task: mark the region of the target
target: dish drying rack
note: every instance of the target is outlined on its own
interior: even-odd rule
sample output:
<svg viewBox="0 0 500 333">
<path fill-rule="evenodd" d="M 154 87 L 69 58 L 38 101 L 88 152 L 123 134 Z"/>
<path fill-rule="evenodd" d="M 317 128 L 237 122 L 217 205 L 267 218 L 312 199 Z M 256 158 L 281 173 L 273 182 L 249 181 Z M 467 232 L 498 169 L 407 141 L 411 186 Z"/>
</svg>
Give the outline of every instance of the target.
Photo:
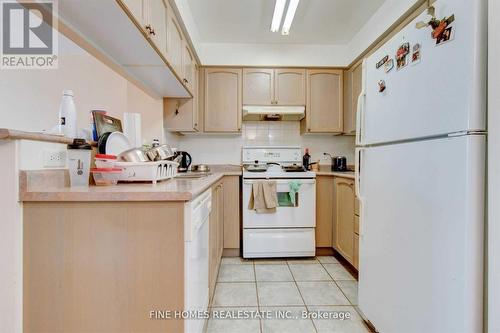
<svg viewBox="0 0 500 333">
<path fill-rule="evenodd" d="M 122 173 L 118 181 L 130 182 L 141 181 L 151 182 L 155 184 L 159 181 L 165 180 L 173 178 L 177 175 L 177 169 L 180 163 L 164 160 L 163 161 L 151 162 L 115 162 L 115 167 L 122 168 Z"/>
</svg>

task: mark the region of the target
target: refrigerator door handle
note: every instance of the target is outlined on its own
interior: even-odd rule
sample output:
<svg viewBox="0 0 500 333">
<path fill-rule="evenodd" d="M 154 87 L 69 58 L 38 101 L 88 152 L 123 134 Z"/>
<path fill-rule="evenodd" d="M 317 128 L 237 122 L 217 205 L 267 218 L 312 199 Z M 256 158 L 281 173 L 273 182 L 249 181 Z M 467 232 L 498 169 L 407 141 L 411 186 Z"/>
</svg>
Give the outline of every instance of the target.
<svg viewBox="0 0 500 333">
<path fill-rule="evenodd" d="M 360 94 L 357 99 L 356 122 L 356 132 L 355 143 L 357 146 L 362 145 L 362 135 L 364 119 L 364 106 L 366 95 L 366 59 L 364 59 L 362 63 L 362 89 Z"/>
<path fill-rule="evenodd" d="M 361 141 L 362 123 L 362 112 L 363 106 L 362 108 L 362 103 L 364 96 L 364 92 L 362 91 L 357 100 L 356 122 L 356 131 L 355 144 L 357 145 L 361 145 Z"/>
<path fill-rule="evenodd" d="M 362 202 L 362 195 L 360 189 L 360 173 L 361 167 L 360 165 L 362 160 L 361 155 L 364 148 L 356 148 L 355 153 L 355 194 L 360 202 Z"/>
</svg>

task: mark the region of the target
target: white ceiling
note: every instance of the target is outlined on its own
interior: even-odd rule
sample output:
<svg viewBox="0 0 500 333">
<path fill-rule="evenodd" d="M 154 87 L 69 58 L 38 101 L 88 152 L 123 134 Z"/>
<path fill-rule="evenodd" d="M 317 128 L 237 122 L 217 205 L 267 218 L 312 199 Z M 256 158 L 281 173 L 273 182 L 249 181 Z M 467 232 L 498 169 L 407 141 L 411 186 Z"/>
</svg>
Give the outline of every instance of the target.
<svg viewBox="0 0 500 333">
<path fill-rule="evenodd" d="M 378 10 L 385 0 L 301 0 L 296 13 L 289 36 L 282 36 L 280 32 L 271 34 L 270 29 L 275 1 L 271 0 L 187 0 L 202 43 L 231 43 L 250 44 L 254 43 L 271 44 L 347 44 L 366 23 L 374 13 Z"/>
</svg>

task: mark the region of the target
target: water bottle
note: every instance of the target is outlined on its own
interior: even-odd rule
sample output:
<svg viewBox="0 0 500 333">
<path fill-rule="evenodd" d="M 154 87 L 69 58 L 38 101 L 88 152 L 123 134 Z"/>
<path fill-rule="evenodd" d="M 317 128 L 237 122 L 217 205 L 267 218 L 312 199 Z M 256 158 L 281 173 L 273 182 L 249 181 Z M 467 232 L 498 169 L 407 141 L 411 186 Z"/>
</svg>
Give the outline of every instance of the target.
<svg viewBox="0 0 500 333">
<path fill-rule="evenodd" d="M 64 90 L 59 110 L 59 133 L 62 133 L 65 137 L 72 138 L 77 138 L 77 121 L 76 110 L 74 102 L 74 95 L 72 90 Z"/>
</svg>

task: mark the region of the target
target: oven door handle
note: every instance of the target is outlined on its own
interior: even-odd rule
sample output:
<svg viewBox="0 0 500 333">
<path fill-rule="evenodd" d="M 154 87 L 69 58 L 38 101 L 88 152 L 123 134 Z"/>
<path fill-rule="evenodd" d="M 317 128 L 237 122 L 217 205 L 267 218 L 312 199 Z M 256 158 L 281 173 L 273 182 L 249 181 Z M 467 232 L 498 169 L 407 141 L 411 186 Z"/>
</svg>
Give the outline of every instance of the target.
<svg viewBox="0 0 500 333">
<path fill-rule="evenodd" d="M 316 180 L 314 179 L 306 179 L 308 180 L 300 179 L 290 179 L 284 180 L 264 179 L 256 179 L 254 180 L 244 180 L 244 184 L 250 185 L 256 182 L 263 181 L 276 181 L 278 185 L 279 184 L 281 185 L 290 183 L 291 181 L 296 180 L 300 181 L 300 183 L 306 185 L 310 185 L 315 184 Z"/>
</svg>

